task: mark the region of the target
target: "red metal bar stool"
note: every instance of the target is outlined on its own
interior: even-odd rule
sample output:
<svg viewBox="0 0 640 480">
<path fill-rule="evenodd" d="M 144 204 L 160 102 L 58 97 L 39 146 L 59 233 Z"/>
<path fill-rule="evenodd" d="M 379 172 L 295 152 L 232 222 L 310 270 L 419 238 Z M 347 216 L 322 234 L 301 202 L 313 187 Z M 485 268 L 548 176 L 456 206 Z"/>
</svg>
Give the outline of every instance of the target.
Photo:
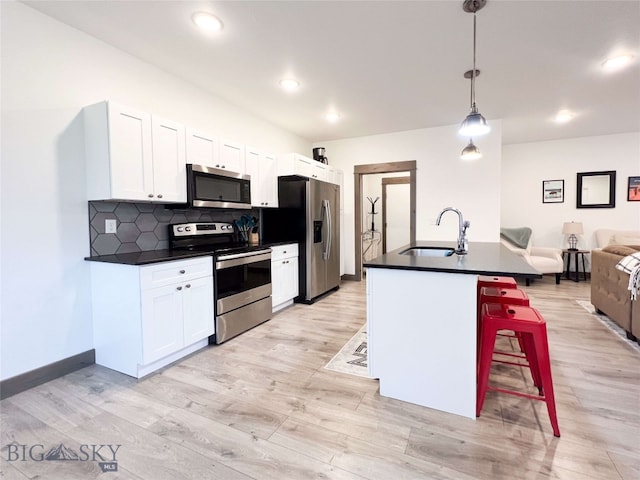
<svg viewBox="0 0 640 480">
<path fill-rule="evenodd" d="M 530 301 L 528 295 L 524 291 L 517 288 L 510 288 L 490 286 L 482 286 L 479 291 L 479 306 L 478 310 L 480 311 L 482 304 L 487 303 L 496 303 L 517 305 L 524 306 L 530 306 Z"/>
<path fill-rule="evenodd" d="M 486 303 L 493 303 L 524 306 L 530 306 L 530 301 L 528 295 L 522 290 L 514 288 L 481 287 L 478 305 L 478 336 L 477 340 L 478 354 L 478 361 L 480 354 L 480 335 L 482 319 L 481 314 L 482 305 Z M 517 339 L 521 353 L 508 352 L 504 351 L 494 350 L 494 353 L 503 356 L 514 358 L 520 360 L 527 360 L 527 356 L 526 345 L 521 334 L 515 332 L 510 334 L 502 333 L 498 333 L 498 335 Z M 535 368 L 532 372 L 535 386 L 541 391 L 542 387 L 541 380 Z M 515 363 L 502 360 L 493 360 L 502 363 L 513 364 Z"/>
<path fill-rule="evenodd" d="M 476 413 L 479 418 L 487 391 L 494 391 L 544 401 L 546 404 L 554 435 L 559 438 L 560 434 L 558 425 L 552 379 L 547 337 L 546 322 L 538 311 L 531 307 L 491 303 L 485 303 L 482 307 L 481 342 L 477 395 Z M 517 391 L 489 386 L 489 377 L 494 351 L 496 335 L 500 330 L 511 330 L 521 335 L 526 347 L 528 364 L 513 363 L 521 367 L 528 367 L 532 372 L 533 378 L 537 375 L 540 380 L 542 388 L 539 396 Z"/>
<path fill-rule="evenodd" d="M 477 283 L 477 294 L 479 298 L 481 288 L 486 287 L 492 287 L 508 289 L 514 289 L 519 288 L 515 279 L 511 277 L 501 276 L 489 276 L 479 275 Z"/>
</svg>

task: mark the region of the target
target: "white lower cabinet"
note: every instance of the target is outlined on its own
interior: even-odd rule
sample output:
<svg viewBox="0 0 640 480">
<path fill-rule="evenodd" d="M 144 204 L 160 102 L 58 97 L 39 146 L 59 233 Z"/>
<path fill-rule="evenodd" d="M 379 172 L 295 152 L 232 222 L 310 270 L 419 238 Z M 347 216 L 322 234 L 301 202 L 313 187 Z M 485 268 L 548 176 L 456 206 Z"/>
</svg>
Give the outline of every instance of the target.
<svg viewBox="0 0 640 480">
<path fill-rule="evenodd" d="M 298 259 L 298 244 L 286 244 L 288 245 L 272 246 L 272 298 L 273 312 L 281 309 L 293 303 L 293 299 L 298 296 L 299 292 Z"/>
<path fill-rule="evenodd" d="M 92 287 L 94 338 L 96 354 L 96 363 L 132 376 L 139 378 L 207 345 L 209 337 L 214 331 L 212 257 L 199 257 L 194 259 L 158 263 L 146 266 L 134 266 L 96 262 L 92 264 Z"/>
</svg>

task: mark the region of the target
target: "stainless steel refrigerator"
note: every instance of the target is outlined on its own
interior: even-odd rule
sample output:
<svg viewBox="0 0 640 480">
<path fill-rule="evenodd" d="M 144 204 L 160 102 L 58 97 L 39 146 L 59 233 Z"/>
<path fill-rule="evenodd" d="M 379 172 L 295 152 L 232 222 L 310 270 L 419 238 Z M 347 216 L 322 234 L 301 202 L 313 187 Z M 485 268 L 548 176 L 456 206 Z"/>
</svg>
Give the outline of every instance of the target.
<svg viewBox="0 0 640 480">
<path fill-rule="evenodd" d="M 340 278 L 340 193 L 338 185 L 299 176 L 285 176 L 279 178 L 278 185 L 279 209 L 262 209 L 262 237 L 264 242 L 279 242 L 290 241 L 299 243 L 299 284 L 300 294 L 295 301 L 310 303 L 320 296 L 331 290 L 339 288 Z"/>
</svg>

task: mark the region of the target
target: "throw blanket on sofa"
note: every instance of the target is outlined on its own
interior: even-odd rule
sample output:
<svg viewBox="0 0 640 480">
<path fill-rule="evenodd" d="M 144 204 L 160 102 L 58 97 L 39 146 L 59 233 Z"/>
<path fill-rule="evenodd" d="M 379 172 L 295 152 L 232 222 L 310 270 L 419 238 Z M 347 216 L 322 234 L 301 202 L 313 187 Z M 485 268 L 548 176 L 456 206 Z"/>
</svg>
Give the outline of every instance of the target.
<svg viewBox="0 0 640 480">
<path fill-rule="evenodd" d="M 500 228 L 500 236 L 504 238 L 513 244 L 520 248 L 525 249 L 527 248 L 532 231 L 529 227 L 521 227 L 517 228 Z"/>
<path fill-rule="evenodd" d="M 623 257 L 617 264 L 616 268 L 624 272 L 629 273 L 630 277 L 628 287 L 628 289 L 631 293 L 631 299 L 636 300 L 640 292 L 640 252 Z"/>
</svg>

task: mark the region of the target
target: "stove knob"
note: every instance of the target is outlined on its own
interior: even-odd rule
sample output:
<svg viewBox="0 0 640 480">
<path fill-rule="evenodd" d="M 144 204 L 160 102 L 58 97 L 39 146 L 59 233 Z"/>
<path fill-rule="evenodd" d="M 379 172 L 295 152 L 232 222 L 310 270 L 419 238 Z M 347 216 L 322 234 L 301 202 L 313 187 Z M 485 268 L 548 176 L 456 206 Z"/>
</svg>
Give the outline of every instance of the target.
<svg viewBox="0 0 640 480">
<path fill-rule="evenodd" d="M 180 232 L 182 232 L 184 230 L 183 227 L 177 227 L 177 231 Z"/>
<path fill-rule="evenodd" d="M 191 227 L 187 226 L 186 228 L 185 226 L 185 231 L 189 232 L 190 230 L 191 232 Z"/>
</svg>

